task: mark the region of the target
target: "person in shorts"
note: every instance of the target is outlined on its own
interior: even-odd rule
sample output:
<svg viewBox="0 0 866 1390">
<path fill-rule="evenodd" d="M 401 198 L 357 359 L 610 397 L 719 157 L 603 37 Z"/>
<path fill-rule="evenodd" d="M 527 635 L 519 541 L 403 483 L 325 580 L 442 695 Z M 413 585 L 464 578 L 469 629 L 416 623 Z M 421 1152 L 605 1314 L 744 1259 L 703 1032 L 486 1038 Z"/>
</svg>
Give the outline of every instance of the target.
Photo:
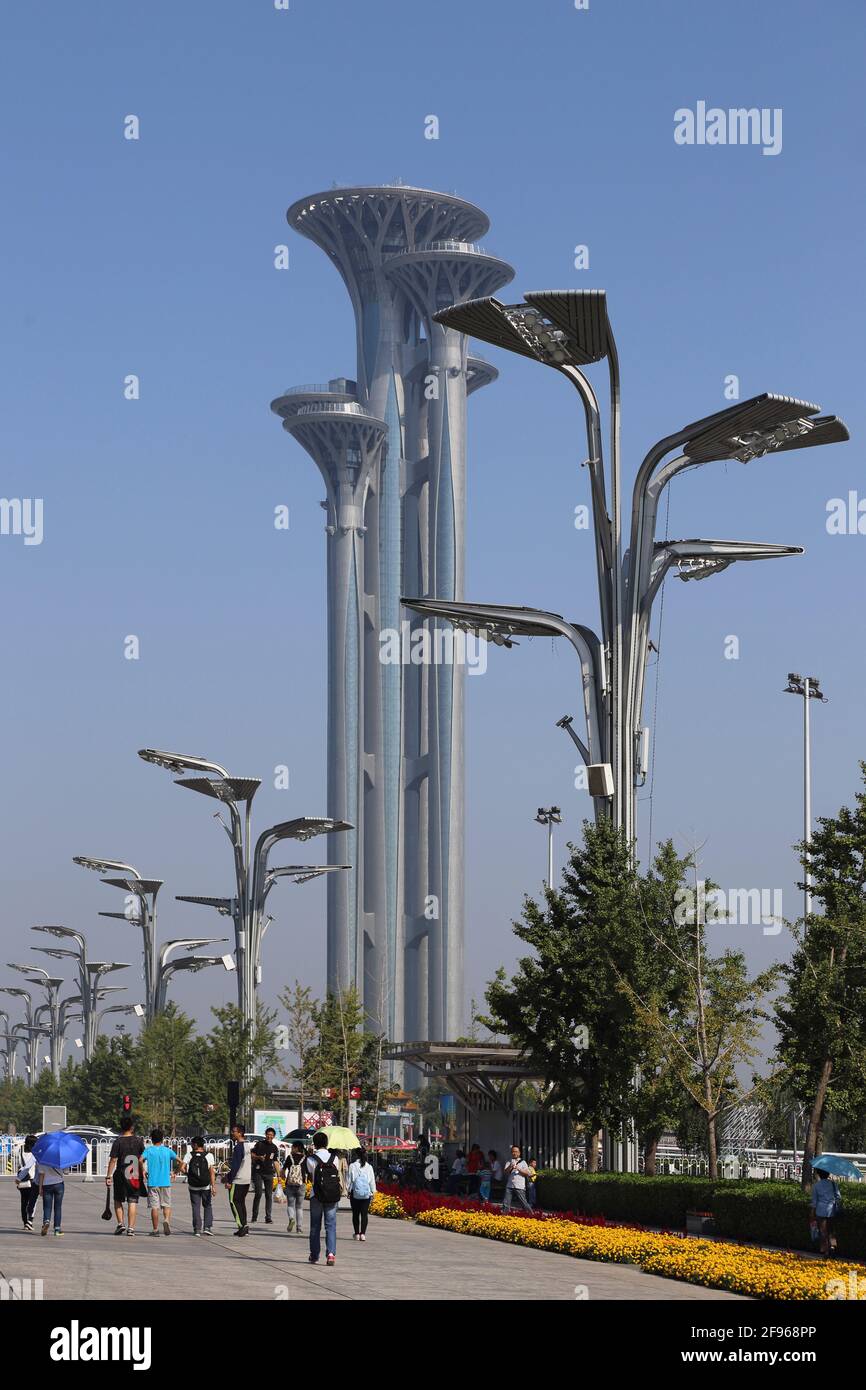
<svg viewBox="0 0 866 1390">
<path fill-rule="evenodd" d="M 134 1134 L 134 1122 L 131 1116 L 124 1116 L 121 1122 L 121 1135 L 112 1143 L 105 1185 L 113 1187 L 116 1221 L 115 1235 L 122 1235 L 124 1231 L 124 1204 L 127 1209 L 127 1236 L 134 1236 L 139 1197 L 143 1194 L 143 1182 L 141 1166 L 141 1156 L 145 1147 L 143 1138 Z"/>
<path fill-rule="evenodd" d="M 158 1128 L 151 1131 L 150 1142 L 143 1150 L 142 1161 L 146 1176 L 148 1206 L 151 1213 L 152 1223 L 151 1235 L 159 1237 L 160 1211 L 163 1218 L 163 1229 L 166 1236 L 171 1235 L 171 1180 L 173 1163 L 180 1161 L 178 1155 L 164 1144 L 164 1132 Z"/>
</svg>

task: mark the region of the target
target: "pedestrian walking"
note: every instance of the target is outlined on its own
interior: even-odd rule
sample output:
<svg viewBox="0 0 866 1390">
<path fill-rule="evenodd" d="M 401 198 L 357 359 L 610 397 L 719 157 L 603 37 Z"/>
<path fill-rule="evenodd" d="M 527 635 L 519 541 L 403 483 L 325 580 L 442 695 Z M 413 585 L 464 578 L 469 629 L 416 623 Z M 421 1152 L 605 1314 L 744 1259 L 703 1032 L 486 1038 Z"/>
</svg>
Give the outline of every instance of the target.
<svg viewBox="0 0 866 1390">
<path fill-rule="evenodd" d="M 164 1234 L 168 1237 L 172 1233 L 170 1224 L 172 1200 L 171 1185 L 173 1164 L 180 1161 L 178 1154 L 172 1149 L 166 1146 L 164 1132 L 156 1127 L 150 1134 L 150 1143 L 145 1146 L 142 1155 L 142 1162 L 147 1188 L 147 1200 L 152 1222 L 151 1236 L 159 1237 L 159 1220 L 162 1213 Z"/>
<path fill-rule="evenodd" d="M 373 1168 L 368 1160 L 366 1150 L 362 1147 L 357 1152 L 354 1160 L 348 1170 L 347 1182 L 352 1216 L 354 1239 L 360 1241 L 366 1241 L 366 1235 L 369 1210 L 372 1199 L 376 1192 L 376 1184 Z"/>
<path fill-rule="evenodd" d="M 216 1187 L 216 1171 L 213 1157 L 205 1148 L 205 1141 L 203 1137 L 197 1136 L 191 1140 L 191 1148 L 187 1153 L 182 1171 L 186 1174 L 192 1212 L 193 1233 L 194 1237 L 213 1236 L 213 1225 L 214 1199 Z"/>
<path fill-rule="evenodd" d="M 305 1151 L 301 1143 L 293 1143 L 284 1163 L 283 1168 L 287 1206 L 287 1231 L 303 1235 L 303 1205 L 306 1191 L 305 1166 Z"/>
<path fill-rule="evenodd" d="M 334 1157 L 327 1148 L 327 1136 L 320 1131 L 313 1138 L 314 1154 L 307 1159 L 307 1168 L 313 1183 L 310 1205 L 309 1263 L 318 1264 L 321 1247 L 321 1226 L 324 1219 L 326 1248 L 326 1264 L 333 1267 L 336 1260 L 336 1219 L 342 1188 L 338 1167 Z"/>
<path fill-rule="evenodd" d="M 38 1189 L 43 1201 L 43 1215 L 41 1235 L 47 1236 L 53 1217 L 54 1233 L 55 1237 L 62 1236 L 61 1221 L 63 1199 L 65 1188 L 65 1169 L 47 1164 L 37 1163 Z"/>
<path fill-rule="evenodd" d="M 126 1206 L 127 1220 L 126 1235 L 134 1236 L 139 1199 L 143 1190 L 143 1176 L 141 1166 L 141 1156 L 145 1147 L 143 1138 L 134 1134 L 134 1123 L 131 1116 L 124 1116 L 121 1122 L 121 1135 L 112 1143 L 105 1185 L 113 1188 L 116 1221 L 115 1236 L 124 1234 L 124 1205 Z"/>
<path fill-rule="evenodd" d="M 511 1156 L 504 1166 L 505 1184 L 505 1190 L 502 1208 L 503 1213 L 509 1213 L 511 1209 L 512 1198 L 515 1197 L 526 1212 L 531 1211 L 526 1195 L 526 1187 L 527 1179 L 531 1177 L 532 1171 L 528 1164 L 523 1160 L 520 1147 L 514 1144 L 511 1149 Z"/>
<path fill-rule="evenodd" d="M 266 1128 L 264 1138 L 253 1145 L 251 1153 L 254 1196 L 252 1212 L 252 1224 L 257 1222 L 263 1194 L 265 1205 L 265 1224 L 273 1224 L 272 1211 L 274 1184 L 279 1156 L 279 1151 L 275 1142 L 276 1132 L 274 1128 Z"/>
<path fill-rule="evenodd" d="M 31 1149 L 36 1141 L 36 1136 L 28 1134 L 25 1138 L 21 1157 L 22 1161 L 16 1176 L 16 1186 L 20 1195 L 20 1206 L 23 1229 L 33 1230 L 33 1216 L 39 1193 L 37 1170 L 37 1161 Z"/>
<path fill-rule="evenodd" d="M 228 1187 L 230 1207 L 236 1223 L 235 1236 L 242 1237 L 249 1234 L 246 1203 L 252 1179 L 251 1145 L 246 1139 L 244 1126 L 236 1123 L 231 1130 L 231 1137 L 234 1143 L 229 1171 L 223 1183 Z"/>
<path fill-rule="evenodd" d="M 819 1231 L 821 1255 L 829 1256 L 835 1252 L 836 1240 L 831 1223 L 840 1214 L 842 1205 L 840 1191 L 837 1183 L 829 1175 L 818 1168 L 814 1168 L 817 1177 L 812 1186 L 811 1199 L 811 1209 Z"/>
</svg>

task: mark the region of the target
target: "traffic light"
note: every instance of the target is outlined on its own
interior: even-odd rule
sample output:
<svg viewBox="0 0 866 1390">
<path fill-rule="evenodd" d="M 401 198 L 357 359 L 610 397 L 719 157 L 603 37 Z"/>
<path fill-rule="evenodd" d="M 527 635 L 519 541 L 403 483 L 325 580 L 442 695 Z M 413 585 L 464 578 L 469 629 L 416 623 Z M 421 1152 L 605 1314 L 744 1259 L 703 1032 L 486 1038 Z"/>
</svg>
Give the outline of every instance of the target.
<svg viewBox="0 0 866 1390">
<path fill-rule="evenodd" d="M 124 1116 L 130 1115 L 132 1111 L 132 1098 L 130 1094 L 126 1093 L 122 1097 L 122 1112 Z"/>
<path fill-rule="evenodd" d="M 354 1083 L 349 1088 L 349 1099 L 356 1101 L 360 1100 L 362 1095 L 362 1089 L 360 1084 Z"/>
</svg>

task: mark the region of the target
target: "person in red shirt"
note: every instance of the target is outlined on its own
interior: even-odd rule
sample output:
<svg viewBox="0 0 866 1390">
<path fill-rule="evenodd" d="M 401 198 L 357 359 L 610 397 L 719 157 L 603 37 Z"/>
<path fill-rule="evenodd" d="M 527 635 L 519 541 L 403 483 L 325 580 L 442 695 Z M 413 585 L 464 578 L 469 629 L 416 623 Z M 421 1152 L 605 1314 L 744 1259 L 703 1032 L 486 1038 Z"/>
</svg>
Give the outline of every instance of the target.
<svg viewBox="0 0 866 1390">
<path fill-rule="evenodd" d="M 469 1191 L 470 1195 L 478 1192 L 480 1181 L 480 1172 L 484 1164 L 484 1154 L 479 1144 L 475 1143 L 471 1146 L 466 1165 L 466 1171 L 469 1177 Z"/>
</svg>

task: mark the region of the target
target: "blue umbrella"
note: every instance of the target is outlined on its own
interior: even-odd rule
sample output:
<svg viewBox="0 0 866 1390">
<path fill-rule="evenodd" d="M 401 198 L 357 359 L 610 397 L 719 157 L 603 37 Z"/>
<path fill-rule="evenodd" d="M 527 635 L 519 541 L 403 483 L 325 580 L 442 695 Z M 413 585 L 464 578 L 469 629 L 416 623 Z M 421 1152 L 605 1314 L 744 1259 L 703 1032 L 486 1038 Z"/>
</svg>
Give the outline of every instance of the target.
<svg viewBox="0 0 866 1390">
<path fill-rule="evenodd" d="M 827 1172 L 836 1176 L 861 1180 L 863 1176 L 857 1167 L 851 1160 L 839 1156 L 822 1153 L 812 1160 L 812 1168 L 821 1171 Z"/>
<path fill-rule="evenodd" d="M 32 1151 L 35 1157 L 40 1164 L 61 1168 L 75 1166 L 83 1161 L 88 1151 L 88 1143 L 80 1136 L 60 1130 L 43 1134 L 33 1146 Z"/>
</svg>

